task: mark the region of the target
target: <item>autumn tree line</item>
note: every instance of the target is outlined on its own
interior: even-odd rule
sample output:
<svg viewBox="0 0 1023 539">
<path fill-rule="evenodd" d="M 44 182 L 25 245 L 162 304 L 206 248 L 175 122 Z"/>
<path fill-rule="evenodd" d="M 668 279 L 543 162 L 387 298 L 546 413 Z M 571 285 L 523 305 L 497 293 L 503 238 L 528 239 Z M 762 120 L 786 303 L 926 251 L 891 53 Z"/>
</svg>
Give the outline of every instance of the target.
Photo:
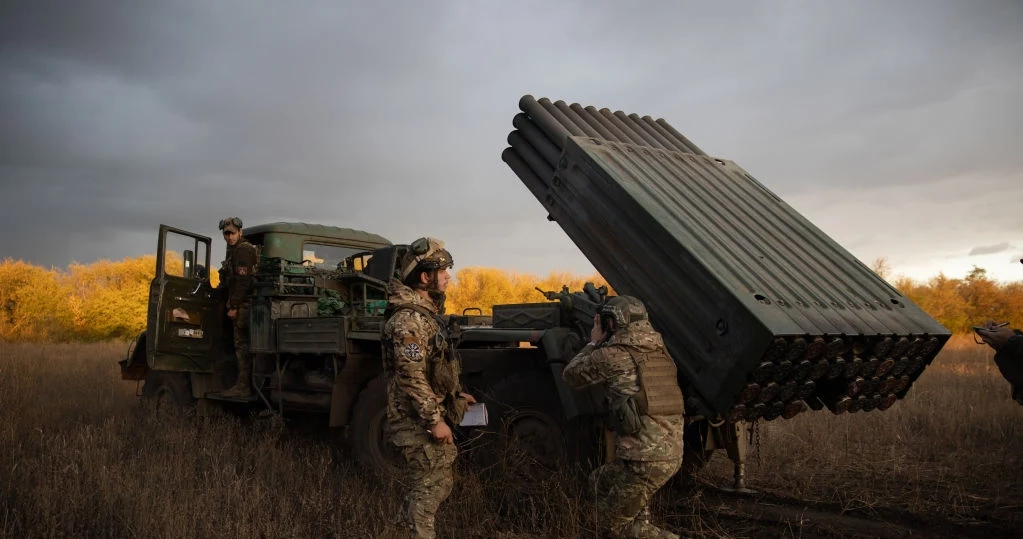
<svg viewBox="0 0 1023 539">
<path fill-rule="evenodd" d="M 0 262 L 0 341 L 97 341 L 132 338 L 145 328 L 150 283 L 155 273 L 155 254 L 114 261 L 101 261 L 90 264 L 72 264 L 65 269 L 44 268 L 18 260 L 7 259 Z M 923 283 L 901 277 L 891 281 L 896 288 L 949 329 L 958 333 L 968 332 L 972 326 L 988 320 L 1009 321 L 1015 328 L 1023 324 L 1023 282 L 1000 283 L 989 278 L 984 269 L 976 268 L 963 278 L 953 278 L 940 274 Z M 586 281 L 594 282 L 598 286 L 608 284 L 600 275 L 580 276 L 555 271 L 544 277 L 484 267 L 467 267 L 456 271 L 455 280 L 448 291 L 447 310 L 451 313 L 460 313 L 467 308 L 478 307 L 487 315 L 494 304 L 547 301 L 535 288 L 558 291 L 566 284 L 571 290 L 580 290 Z M 889 278 L 884 261 L 873 268 L 883 277 Z M 218 284 L 215 270 L 210 274 L 214 285 Z"/>
</svg>

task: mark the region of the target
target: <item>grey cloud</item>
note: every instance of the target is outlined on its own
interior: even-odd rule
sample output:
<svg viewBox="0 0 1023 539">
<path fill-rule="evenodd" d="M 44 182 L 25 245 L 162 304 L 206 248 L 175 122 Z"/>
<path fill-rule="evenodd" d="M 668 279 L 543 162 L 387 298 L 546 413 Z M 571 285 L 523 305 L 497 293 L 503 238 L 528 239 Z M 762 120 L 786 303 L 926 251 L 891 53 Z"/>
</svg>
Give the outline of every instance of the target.
<svg viewBox="0 0 1023 539">
<path fill-rule="evenodd" d="M 968 256 L 973 256 L 994 254 L 1004 252 L 1014 248 L 1009 242 L 1003 242 L 995 245 L 978 246 L 971 249 Z"/>
<path fill-rule="evenodd" d="M 121 256 L 153 250 L 143 233 L 162 221 L 213 235 L 220 216 L 239 213 L 250 223 L 280 219 L 311 221 L 372 230 L 400 242 L 437 230 L 450 244 L 463 246 L 460 262 L 514 266 L 536 272 L 565 266 L 585 272 L 586 262 L 499 158 L 519 96 L 529 93 L 664 117 L 710 153 L 736 160 L 780 195 L 853 188 L 865 190 L 890 183 L 926 185 L 936 179 L 1000 170 L 1007 189 L 1022 170 L 1023 123 L 1011 118 L 1023 86 L 1023 8 L 1016 2 L 842 2 L 716 3 L 696 2 L 440 3 L 404 2 L 368 5 L 327 2 L 50 2 L 18 3 L 0 20 L 0 226 L 8 227 L 45 216 L 47 225 L 33 226 L 31 234 L 2 240 L 0 254 L 63 266 L 70 257 Z"/>
</svg>

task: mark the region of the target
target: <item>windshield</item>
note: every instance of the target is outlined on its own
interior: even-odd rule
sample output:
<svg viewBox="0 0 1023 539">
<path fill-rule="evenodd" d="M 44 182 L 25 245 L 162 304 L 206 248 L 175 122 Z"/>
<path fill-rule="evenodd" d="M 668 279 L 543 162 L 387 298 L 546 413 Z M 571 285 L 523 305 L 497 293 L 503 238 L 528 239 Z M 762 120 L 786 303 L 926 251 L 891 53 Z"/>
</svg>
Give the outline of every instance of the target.
<svg viewBox="0 0 1023 539">
<path fill-rule="evenodd" d="M 330 269 L 335 269 L 345 258 L 361 251 L 361 249 L 340 246 L 306 242 L 303 246 L 303 261 L 311 263 L 319 268 Z"/>
</svg>

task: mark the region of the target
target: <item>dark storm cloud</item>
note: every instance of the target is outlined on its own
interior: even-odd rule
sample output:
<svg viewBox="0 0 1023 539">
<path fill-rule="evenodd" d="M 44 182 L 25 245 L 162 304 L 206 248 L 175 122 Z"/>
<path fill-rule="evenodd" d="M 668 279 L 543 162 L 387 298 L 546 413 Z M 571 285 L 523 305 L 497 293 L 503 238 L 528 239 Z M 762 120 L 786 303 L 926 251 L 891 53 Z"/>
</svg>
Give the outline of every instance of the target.
<svg viewBox="0 0 1023 539">
<path fill-rule="evenodd" d="M 428 46 L 386 47 L 393 36 L 406 36 L 420 45 L 431 43 L 431 12 L 425 9 L 374 27 L 368 17 L 388 18 L 387 9 L 368 15 L 328 6 L 298 14 L 268 6 L 258 13 L 214 8 L 202 2 L 184 7 L 143 9 L 136 3 L 115 2 L 103 4 L 34 3 L 3 21 L 1 102 L 7 121 L 0 128 L 4 200 L 17 201 L 3 219 L 16 222 L 45 210 L 49 227 L 30 237 L 22 237 L 5 253 L 62 265 L 67 257 L 60 245 L 69 233 L 153 227 L 157 220 L 209 229 L 222 212 L 323 220 L 344 211 L 322 201 L 359 200 L 374 177 L 376 157 L 387 163 L 373 127 L 398 128 L 403 118 L 374 107 L 374 100 L 402 99 L 400 74 L 412 73 L 430 52 Z"/>
<path fill-rule="evenodd" d="M 529 93 L 664 117 L 711 154 L 734 159 L 783 196 L 873 189 L 996 171 L 1008 188 L 1023 168 L 1019 96 L 1023 90 L 1023 10 L 1017 2 L 913 2 L 637 3 L 399 3 L 153 2 L 19 2 L 0 18 L 0 227 L 35 221 L 30 233 L 4 238 L 0 254 L 63 266 L 71 258 L 120 257 L 152 250 L 151 232 L 160 221 L 213 235 L 217 219 L 227 214 L 243 215 L 250 224 L 283 218 L 371 229 L 399 242 L 426 234 L 440 235 L 462 251 L 459 261 L 540 271 L 561 267 L 585 272 L 586 262 L 499 159 L 519 96 Z M 878 204 L 903 205 L 903 198 L 887 198 Z"/>
</svg>

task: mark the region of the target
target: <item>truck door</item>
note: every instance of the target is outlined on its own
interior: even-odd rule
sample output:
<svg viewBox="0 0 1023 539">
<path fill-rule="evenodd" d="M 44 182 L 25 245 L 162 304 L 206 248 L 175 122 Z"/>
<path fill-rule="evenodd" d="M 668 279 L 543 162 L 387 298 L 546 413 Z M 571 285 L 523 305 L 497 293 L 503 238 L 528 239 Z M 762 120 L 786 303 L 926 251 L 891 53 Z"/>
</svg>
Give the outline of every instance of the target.
<svg viewBox="0 0 1023 539">
<path fill-rule="evenodd" d="M 159 232 L 156 275 L 150 287 L 147 327 L 147 354 L 150 368 L 156 370 L 198 372 L 212 372 L 218 356 L 223 352 L 222 337 L 223 300 L 216 296 L 210 282 L 210 238 L 161 224 Z"/>
</svg>

